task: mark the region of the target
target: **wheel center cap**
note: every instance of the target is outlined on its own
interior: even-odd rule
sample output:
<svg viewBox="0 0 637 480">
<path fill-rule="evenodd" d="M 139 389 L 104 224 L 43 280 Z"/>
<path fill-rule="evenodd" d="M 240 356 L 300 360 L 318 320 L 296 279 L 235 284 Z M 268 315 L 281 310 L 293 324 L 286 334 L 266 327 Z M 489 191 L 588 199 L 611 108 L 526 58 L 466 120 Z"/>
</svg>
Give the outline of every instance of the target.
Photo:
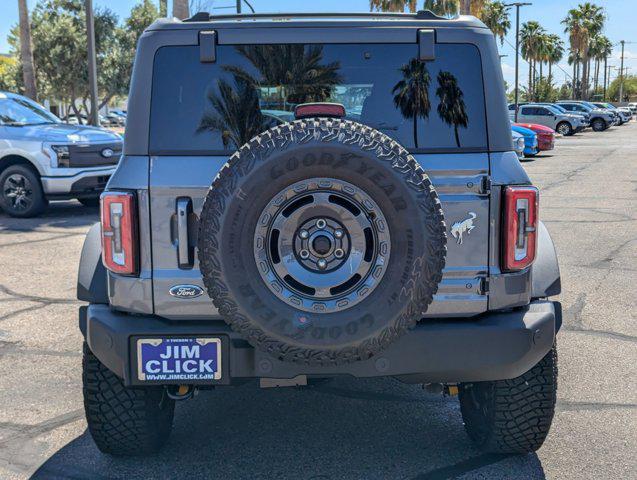
<svg viewBox="0 0 637 480">
<path fill-rule="evenodd" d="M 318 235 L 318 236 L 314 238 L 312 246 L 313 246 L 314 251 L 320 255 L 326 255 L 331 249 L 331 243 L 330 239 L 326 236 L 322 235 Z"/>
</svg>

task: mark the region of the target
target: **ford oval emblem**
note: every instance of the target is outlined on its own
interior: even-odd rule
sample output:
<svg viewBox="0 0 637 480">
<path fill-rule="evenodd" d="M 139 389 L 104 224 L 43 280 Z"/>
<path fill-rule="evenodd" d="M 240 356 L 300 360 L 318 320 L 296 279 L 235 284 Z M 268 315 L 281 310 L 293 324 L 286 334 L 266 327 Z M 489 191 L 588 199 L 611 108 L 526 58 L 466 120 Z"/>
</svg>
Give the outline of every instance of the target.
<svg viewBox="0 0 637 480">
<path fill-rule="evenodd" d="M 101 155 L 105 158 L 109 158 L 113 156 L 114 152 L 113 150 L 109 148 L 106 148 L 101 151 Z"/>
<path fill-rule="evenodd" d="M 204 292 L 202 288 L 196 285 L 176 285 L 170 288 L 169 293 L 171 296 L 182 299 L 186 299 L 195 298 L 201 296 Z"/>
</svg>

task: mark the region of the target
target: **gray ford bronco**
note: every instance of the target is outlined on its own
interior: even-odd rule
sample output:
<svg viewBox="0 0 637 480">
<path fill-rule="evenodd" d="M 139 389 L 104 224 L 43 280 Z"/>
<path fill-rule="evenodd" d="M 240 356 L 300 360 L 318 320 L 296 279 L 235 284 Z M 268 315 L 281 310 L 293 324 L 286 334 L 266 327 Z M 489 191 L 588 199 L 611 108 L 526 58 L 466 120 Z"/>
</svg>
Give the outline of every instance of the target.
<svg viewBox="0 0 637 480">
<path fill-rule="evenodd" d="M 79 273 L 80 325 L 84 337 L 83 380 L 85 408 L 90 433 L 101 451 L 117 455 L 146 454 L 158 450 L 169 436 L 176 401 L 187 399 L 198 389 L 221 388 L 255 380 L 261 387 L 305 385 L 314 380 L 338 376 L 389 377 L 458 395 L 466 430 L 478 446 L 490 452 L 531 452 L 542 446 L 554 415 L 557 381 L 555 337 L 561 323 L 561 306 L 547 298 L 560 293 L 560 276 L 553 242 L 538 216 L 538 195 L 513 150 L 500 62 L 492 33 L 474 17 L 442 18 L 421 11 L 416 14 L 316 14 L 217 16 L 198 14 L 186 21 L 160 20 L 147 29 L 139 41 L 131 88 L 123 156 L 102 197 L 101 224 L 90 229 L 83 248 Z"/>
</svg>

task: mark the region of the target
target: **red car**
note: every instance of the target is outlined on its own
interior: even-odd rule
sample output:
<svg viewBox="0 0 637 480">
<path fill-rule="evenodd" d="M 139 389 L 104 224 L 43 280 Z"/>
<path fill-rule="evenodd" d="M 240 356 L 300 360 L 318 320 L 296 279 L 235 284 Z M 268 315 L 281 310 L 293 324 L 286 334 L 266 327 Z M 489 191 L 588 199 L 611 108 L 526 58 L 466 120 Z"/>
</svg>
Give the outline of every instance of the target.
<svg viewBox="0 0 637 480">
<path fill-rule="evenodd" d="M 536 133 L 538 142 L 538 150 L 541 151 L 551 150 L 554 149 L 555 132 L 556 131 L 552 129 L 543 125 L 536 124 L 518 123 L 513 124 L 517 125 L 531 130 Z"/>
</svg>

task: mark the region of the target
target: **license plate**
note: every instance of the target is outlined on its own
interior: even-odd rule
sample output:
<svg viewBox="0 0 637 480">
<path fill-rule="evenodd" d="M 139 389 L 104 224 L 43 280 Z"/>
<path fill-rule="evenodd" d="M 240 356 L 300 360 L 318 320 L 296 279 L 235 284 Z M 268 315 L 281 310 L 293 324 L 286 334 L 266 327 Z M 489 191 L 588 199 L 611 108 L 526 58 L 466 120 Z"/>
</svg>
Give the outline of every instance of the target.
<svg viewBox="0 0 637 480">
<path fill-rule="evenodd" d="M 140 381 L 194 381 L 217 380 L 221 379 L 222 372 L 221 365 L 221 339 L 217 338 L 148 338 L 150 339 L 137 339 L 138 377 Z"/>
</svg>

